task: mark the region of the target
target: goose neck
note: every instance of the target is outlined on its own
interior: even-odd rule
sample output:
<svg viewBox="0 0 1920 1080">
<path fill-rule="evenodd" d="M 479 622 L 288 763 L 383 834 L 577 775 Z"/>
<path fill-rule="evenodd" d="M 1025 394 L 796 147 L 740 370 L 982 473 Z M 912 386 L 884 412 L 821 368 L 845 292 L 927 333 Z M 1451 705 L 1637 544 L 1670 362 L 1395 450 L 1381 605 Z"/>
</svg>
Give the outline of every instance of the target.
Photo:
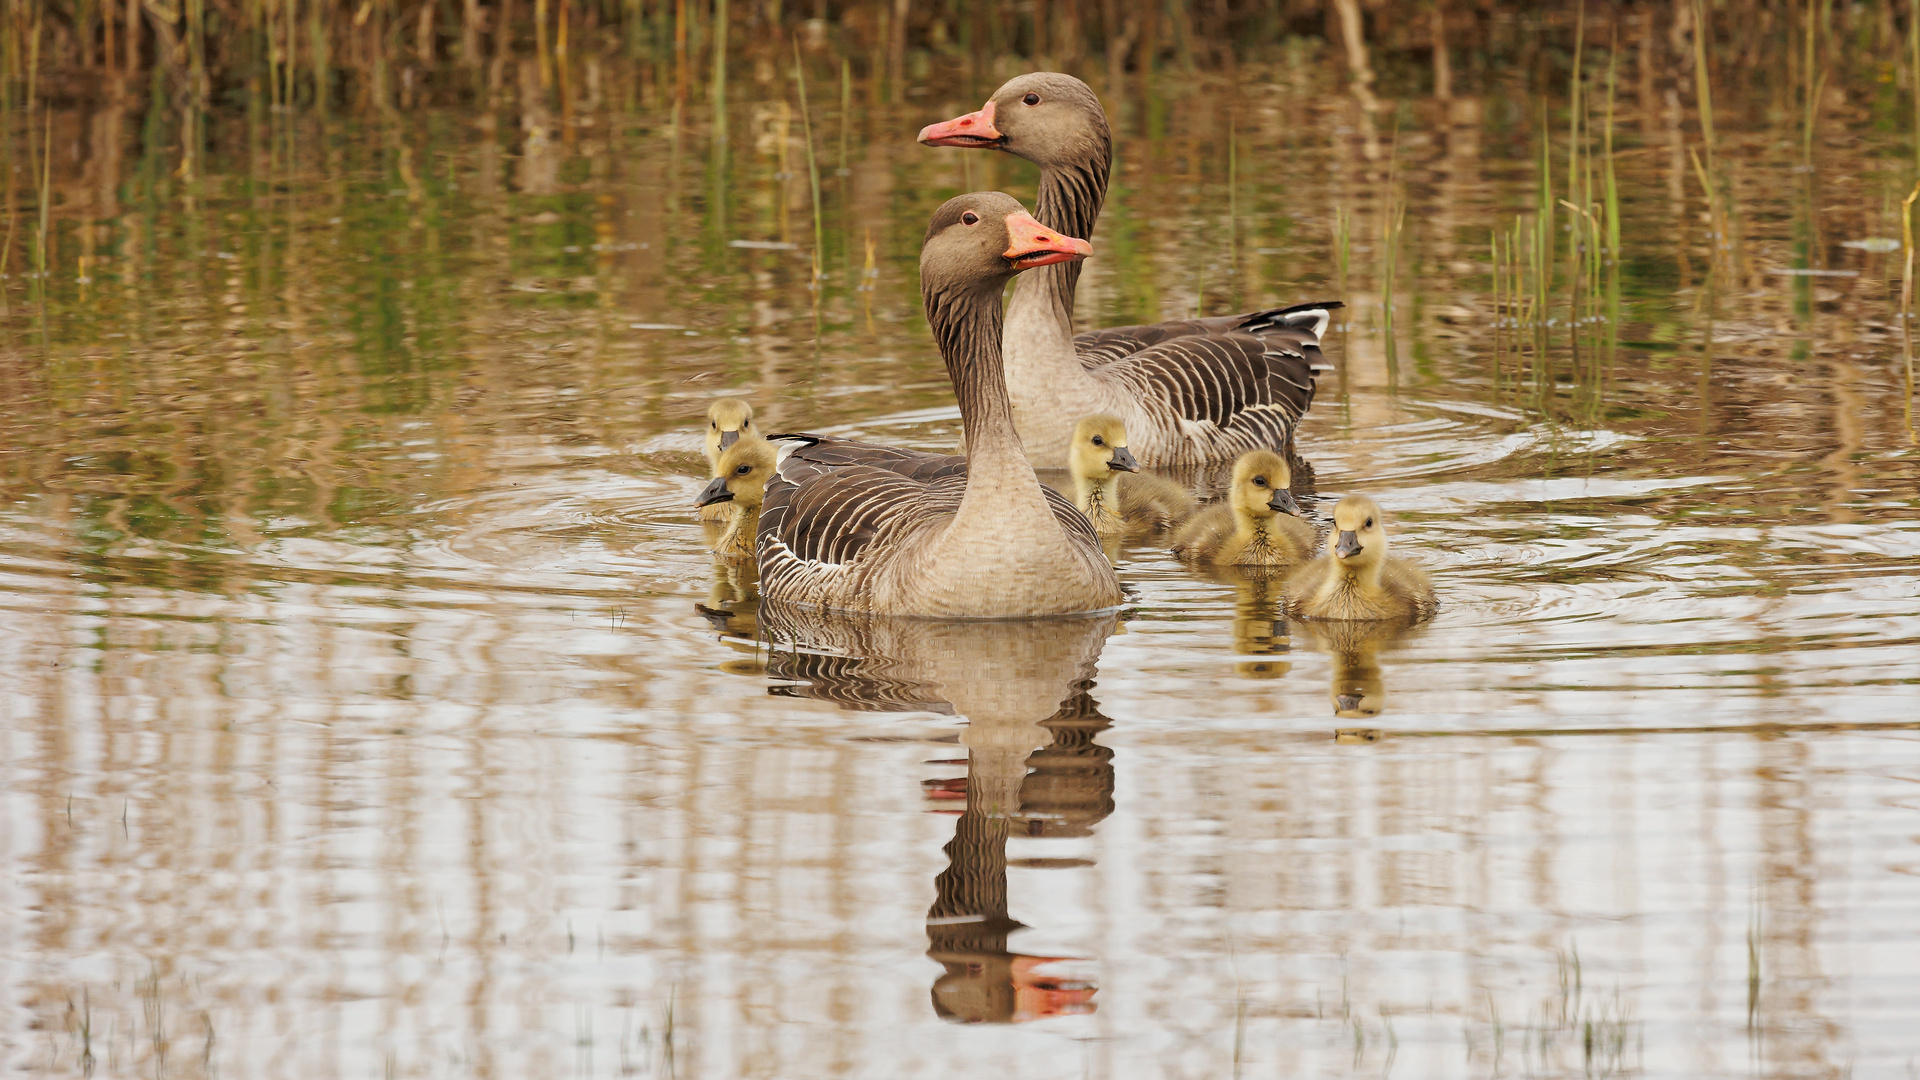
<svg viewBox="0 0 1920 1080">
<path fill-rule="evenodd" d="M 1025 467 L 1025 457 L 1014 425 L 1006 385 L 1001 339 L 1004 321 L 997 291 L 943 292 L 928 290 L 925 306 L 960 407 L 970 472 L 976 475 L 984 465 L 993 470 L 1015 461 Z"/>
<path fill-rule="evenodd" d="M 1103 144 L 1085 160 L 1043 166 L 1034 215 L 1044 225 L 1076 237 L 1090 238 L 1102 208 L 1107 187 L 1111 158 L 1110 145 Z M 1016 293 L 1042 297 L 1070 318 L 1082 263 L 1074 261 L 1040 268 L 1028 274 Z"/>
</svg>

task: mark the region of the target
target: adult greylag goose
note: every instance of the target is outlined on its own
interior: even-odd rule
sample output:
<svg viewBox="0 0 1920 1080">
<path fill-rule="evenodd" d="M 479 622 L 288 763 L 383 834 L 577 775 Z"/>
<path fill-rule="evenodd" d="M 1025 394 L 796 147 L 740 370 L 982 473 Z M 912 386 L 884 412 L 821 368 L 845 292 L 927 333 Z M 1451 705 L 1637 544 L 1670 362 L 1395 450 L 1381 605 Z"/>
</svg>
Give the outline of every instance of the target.
<svg viewBox="0 0 1920 1080">
<path fill-rule="evenodd" d="M 1229 316 L 1119 327 L 1074 336 L 1072 318 L 1079 266 L 1069 263 L 1052 266 L 1019 282 L 1006 313 L 1006 365 L 1015 425 L 1032 460 L 1043 467 L 1066 467 L 1071 426 L 1079 417 L 1103 412 L 1118 415 L 1127 424 L 1136 458 L 1149 467 L 1220 463 L 1255 448 L 1290 449 L 1296 422 L 1312 402 L 1320 359 L 1319 339 L 1339 302 L 1331 301 Z M 1106 194 L 1112 153 L 1107 117 L 1092 90 L 1073 76 L 1045 71 L 1017 77 L 1003 85 L 979 111 L 923 128 L 918 139 L 927 145 L 1003 150 L 1034 162 L 1041 170 L 1036 216 L 1044 225 L 1081 237 L 1090 236 Z"/>
<path fill-rule="evenodd" d="M 1365 496 L 1353 495 L 1342 499 L 1334 509 L 1334 530 L 1325 553 L 1288 579 L 1289 614 L 1300 619 L 1356 620 L 1423 619 L 1431 615 L 1438 604 L 1428 575 L 1413 562 L 1390 555 L 1383 515 L 1377 503 Z"/>
<path fill-rule="evenodd" d="M 710 476 L 720 476 L 719 460 L 722 453 L 742 437 L 753 437 L 757 433 L 753 425 L 753 411 L 750 403 L 738 398 L 720 398 L 712 402 L 707 411 L 708 422 L 705 437 L 706 454 L 710 467 Z M 729 522 L 735 518 L 737 507 L 733 503 L 722 501 L 705 504 L 700 507 L 700 517 L 703 522 Z"/>
<path fill-rule="evenodd" d="M 1195 511 L 1195 499 L 1183 486 L 1142 471 L 1130 450 L 1125 425 L 1119 418 L 1104 414 L 1084 418 L 1075 425 L 1069 462 L 1074 488 L 1074 501 L 1106 542 L 1133 532 L 1168 529 L 1184 521 Z"/>
<path fill-rule="evenodd" d="M 713 545 L 713 553 L 727 559 L 751 559 L 755 553 L 755 543 L 767 485 L 777 466 L 777 456 L 772 444 L 764 438 L 750 437 L 733 443 L 715 459 L 713 478 L 696 499 L 696 505 L 703 510 L 716 505 L 735 507 L 735 511 L 724 531 Z"/>
<path fill-rule="evenodd" d="M 1007 395 L 1002 358 L 1002 292 L 1009 278 L 1022 270 L 1084 258 L 1091 250 L 1087 242 L 1041 226 L 1011 196 L 989 191 L 956 197 L 935 212 L 922 246 L 921 279 L 924 306 L 956 393 L 968 451 L 966 473 L 924 480 L 860 461 L 836 466 L 788 454 L 768 490 L 758 538 L 762 591 L 770 599 L 848 611 L 935 617 L 1015 618 L 1103 611 L 1120 605 L 1123 595 L 1092 528 L 1071 502 L 1041 485 L 1023 452 Z"/>
<path fill-rule="evenodd" d="M 1317 540 L 1316 530 L 1298 516 L 1299 509 L 1288 489 L 1292 480 L 1286 460 L 1278 453 L 1265 449 L 1248 452 L 1235 462 L 1227 502 L 1212 504 L 1187 523 L 1173 538 L 1173 553 L 1184 559 L 1213 566 L 1252 567 L 1292 567 L 1310 558 Z"/>
</svg>

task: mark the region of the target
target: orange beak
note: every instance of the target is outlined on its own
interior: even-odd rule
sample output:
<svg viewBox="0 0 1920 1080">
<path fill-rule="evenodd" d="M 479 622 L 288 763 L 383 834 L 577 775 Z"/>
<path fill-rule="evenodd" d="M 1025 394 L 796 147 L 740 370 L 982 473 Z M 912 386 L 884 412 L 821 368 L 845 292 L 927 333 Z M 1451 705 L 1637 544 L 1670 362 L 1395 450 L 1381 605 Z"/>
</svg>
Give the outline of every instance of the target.
<svg viewBox="0 0 1920 1080">
<path fill-rule="evenodd" d="M 1004 135 L 994 126 L 995 104 L 989 100 L 982 109 L 953 119 L 924 127 L 917 138 L 920 143 L 931 146 L 947 146 L 967 148 L 993 148 L 1004 142 Z"/>
<path fill-rule="evenodd" d="M 1003 255 L 1019 270 L 1083 259 L 1093 253 L 1090 244 L 1085 240 L 1071 237 L 1045 227 L 1022 210 L 1007 216 L 1006 222 L 1010 243 Z"/>
</svg>

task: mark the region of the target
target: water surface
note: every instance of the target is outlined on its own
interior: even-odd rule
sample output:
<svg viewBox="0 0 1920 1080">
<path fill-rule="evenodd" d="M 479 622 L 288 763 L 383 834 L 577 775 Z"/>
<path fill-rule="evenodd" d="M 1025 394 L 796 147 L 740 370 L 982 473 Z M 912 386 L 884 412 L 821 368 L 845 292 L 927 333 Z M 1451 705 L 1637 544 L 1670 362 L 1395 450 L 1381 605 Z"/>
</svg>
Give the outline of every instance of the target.
<svg viewBox="0 0 1920 1080">
<path fill-rule="evenodd" d="M 1920 1007 L 1919 493 L 1893 314 L 1898 256 L 1844 244 L 1896 235 L 1905 157 L 1864 99 L 1834 111 L 1809 164 L 1789 117 L 1724 105 L 1720 123 L 1739 235 L 1722 245 L 1683 151 L 1698 132 L 1663 96 L 1686 72 L 1622 81 L 1618 138 L 1624 239 L 1614 287 L 1576 310 L 1563 276 L 1541 340 L 1495 307 L 1489 236 L 1538 204 L 1536 117 L 1499 93 L 1362 113 L 1334 68 L 1258 69 L 1113 94 L 1120 166 L 1080 299 L 1089 326 L 1343 295 L 1351 304 L 1302 438 L 1323 516 L 1340 493 L 1366 490 L 1390 509 L 1396 547 L 1434 569 L 1444 606 L 1432 626 L 1395 637 L 1289 628 L 1268 585 L 1196 575 L 1147 542 L 1123 553 L 1131 604 L 1117 617 L 1010 626 L 822 623 L 756 603 L 750 581 L 710 560 L 690 500 L 704 482 L 698 419 L 713 394 L 750 394 L 767 429 L 807 427 L 947 449 L 959 420 L 919 314 L 914 261 L 927 212 L 948 194 L 993 184 L 1031 199 L 1033 169 L 1012 159 L 913 146 L 918 125 L 977 107 L 987 85 L 932 89 L 895 108 L 822 109 L 824 278 L 814 290 L 804 137 L 779 80 L 739 81 L 724 145 L 699 108 L 682 120 L 605 101 L 567 126 L 545 112 L 217 119 L 205 172 L 188 182 L 139 147 L 136 117 L 55 110 L 56 145 L 103 127 L 129 146 L 102 206 L 98 157 L 61 155 L 53 281 L 9 284 L 0 422 L 0 619 L 5 619 L 0 777 L 0 1054 L 25 1075 L 859 1077 L 864 1076 L 1649 1075 L 1906 1076 Z M 1383 334 L 1384 226 L 1400 201 L 1393 340 Z M 1337 215 L 1352 215 L 1348 274 L 1337 270 Z"/>
</svg>

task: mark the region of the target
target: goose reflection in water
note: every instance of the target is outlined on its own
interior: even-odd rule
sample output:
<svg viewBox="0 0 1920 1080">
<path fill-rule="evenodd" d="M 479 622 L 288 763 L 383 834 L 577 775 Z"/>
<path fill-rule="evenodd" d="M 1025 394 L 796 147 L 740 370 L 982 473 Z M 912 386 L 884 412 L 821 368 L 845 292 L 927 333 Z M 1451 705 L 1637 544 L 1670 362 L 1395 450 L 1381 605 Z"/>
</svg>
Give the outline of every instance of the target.
<svg viewBox="0 0 1920 1080">
<path fill-rule="evenodd" d="M 1020 953 L 1009 942 L 1022 925 L 1008 914 L 1008 838 L 1087 836 L 1115 807 L 1112 751 L 1095 740 L 1110 724 L 1090 696 L 1099 652 L 1119 620 L 1115 614 L 1069 619 L 961 623 L 822 615 L 768 602 L 762 614 L 771 649 L 768 675 L 791 682 L 772 693 L 821 699 L 862 711 L 926 710 L 957 713 L 968 720 L 958 739 L 967 756 L 934 763 L 967 767 L 965 776 L 931 781 L 925 786 L 936 811 L 957 813 L 954 837 L 945 847 L 949 865 L 936 878 L 936 899 L 927 916 L 928 955 L 943 967 L 930 992 L 936 1015 L 957 1022 L 1011 1023 L 1094 1011 L 1096 988 L 1085 958 Z"/>
<path fill-rule="evenodd" d="M 1310 647 L 1328 655 L 1331 661 L 1329 696 L 1336 718 L 1365 719 L 1379 716 L 1385 708 L 1386 692 L 1380 659 L 1381 653 L 1401 646 L 1412 631 L 1406 622 L 1312 621 L 1293 624 L 1301 631 Z"/>
</svg>

